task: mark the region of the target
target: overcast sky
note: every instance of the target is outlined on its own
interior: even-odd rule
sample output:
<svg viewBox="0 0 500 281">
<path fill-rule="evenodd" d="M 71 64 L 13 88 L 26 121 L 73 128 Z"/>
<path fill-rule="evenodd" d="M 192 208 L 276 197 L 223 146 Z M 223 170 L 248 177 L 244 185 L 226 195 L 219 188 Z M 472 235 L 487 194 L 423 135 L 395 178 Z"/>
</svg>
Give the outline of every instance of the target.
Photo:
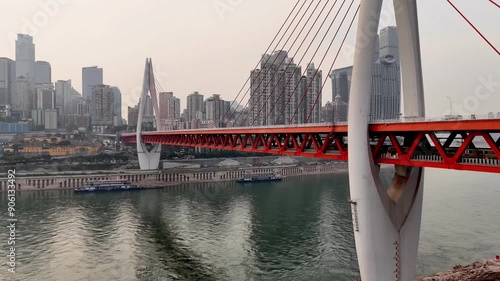
<svg viewBox="0 0 500 281">
<path fill-rule="evenodd" d="M 186 96 L 193 91 L 198 91 L 207 97 L 215 93 L 221 94 L 225 100 L 233 100 L 297 0 L 150 0 L 134 1 L 112 0 L 0 0 L 0 56 L 15 58 L 12 34 L 27 32 L 34 36 L 36 47 L 36 59 L 51 62 L 53 81 L 71 79 L 75 88 L 81 93 L 81 67 L 97 65 L 104 68 L 104 83 L 119 87 L 123 94 L 123 108 L 137 103 L 143 76 L 145 57 L 152 57 L 157 77 L 164 91 L 172 91 L 181 101 L 182 108 L 186 107 Z M 449 101 L 446 96 L 451 97 L 456 110 L 465 113 L 483 113 L 500 111 L 500 58 L 458 15 L 445 0 L 420 0 L 419 13 L 427 116 L 441 116 L 449 111 Z M 454 0 L 456 4 L 499 50 L 500 48 L 500 10 L 487 0 Z M 335 68 L 353 64 L 348 46 L 340 55 Z M 321 68 L 325 79 L 338 47 L 334 45 Z M 323 103 L 331 99 L 331 84 L 328 80 L 323 93 Z M 385 2 L 384 14 L 392 14 L 391 2 Z M 318 65 L 325 50 L 321 48 L 314 61 Z M 352 46 L 355 40 L 352 31 L 345 45 Z M 394 19 L 382 20 L 381 25 L 394 25 Z M 337 27 L 335 24 L 325 42 L 329 41 Z M 42 8 L 43 3 L 52 3 L 50 10 Z M 301 64 L 304 68 L 310 58 L 309 54 Z M 337 37 L 343 37 L 343 28 Z M 293 56 L 297 44 L 290 52 Z"/>
</svg>

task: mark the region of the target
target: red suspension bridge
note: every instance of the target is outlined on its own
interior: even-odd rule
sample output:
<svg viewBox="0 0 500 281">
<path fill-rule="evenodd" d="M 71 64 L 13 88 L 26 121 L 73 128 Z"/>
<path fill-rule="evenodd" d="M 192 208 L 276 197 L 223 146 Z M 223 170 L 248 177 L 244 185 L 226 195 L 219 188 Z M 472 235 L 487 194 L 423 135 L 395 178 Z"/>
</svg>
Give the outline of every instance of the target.
<svg viewBox="0 0 500 281">
<path fill-rule="evenodd" d="M 121 138 L 125 144 L 136 144 L 141 170 L 157 169 L 159 165 L 161 145 L 192 147 L 333 159 L 349 161 L 349 183 L 354 233 L 362 280 L 385 281 L 389 280 L 406 281 L 414 280 L 422 211 L 424 167 L 500 173 L 500 119 L 471 117 L 469 121 L 461 118 L 434 120 L 425 119 L 425 108 L 420 53 L 417 7 L 415 0 L 394 0 L 400 52 L 401 95 L 403 102 L 401 119 L 369 123 L 371 94 L 373 89 L 373 55 L 377 33 L 371 30 L 379 25 L 382 0 L 361 0 L 360 5 L 354 5 L 355 0 L 316 1 L 298 0 L 266 51 L 272 50 L 271 56 L 264 56 L 258 63 L 234 100 L 233 105 L 240 106 L 250 91 L 250 97 L 242 108 L 250 109 L 245 118 L 242 112 L 234 119 L 235 111 L 228 111 L 218 120 L 213 120 L 217 128 L 194 130 L 160 131 L 159 107 L 156 90 L 162 87 L 155 82 L 151 59 L 146 60 L 143 89 L 139 105 L 138 121 L 136 133 L 122 134 Z M 330 53 L 335 54 L 329 69 L 330 74 L 358 13 L 359 17 L 349 99 L 348 124 L 336 123 L 317 123 L 322 91 L 325 85 L 320 69 Z M 324 35 L 317 45 L 304 72 L 283 55 L 283 50 L 291 50 L 293 57 L 301 55 L 300 64 L 316 41 L 318 34 Z M 142 125 L 148 93 L 151 97 L 157 131 L 143 132 Z M 450 0 L 446 0 L 450 5 L 493 51 L 494 56 L 500 55 L 498 49 Z M 379 164 L 392 164 L 395 168 L 394 177 L 388 188 L 383 186 L 377 175 Z M 324 42 L 330 33 L 334 33 L 329 44 Z M 316 69 L 312 63 L 316 59 L 321 60 Z M 315 57 L 322 49 L 324 53 L 320 59 Z M 495 1 L 490 1 L 496 10 L 499 6 Z M 342 41 L 337 38 L 338 34 L 344 34 Z M 339 26 L 335 32 L 331 30 L 335 25 Z M 259 65 L 267 67 L 257 70 Z"/>
<path fill-rule="evenodd" d="M 249 77 L 231 104 L 240 107 L 251 89 L 266 89 L 248 98 L 243 107 L 249 109 L 250 114 L 244 116 L 242 111 L 236 116 L 237 112 L 233 110 L 226 111 L 216 126 L 227 127 L 231 121 L 234 127 L 193 130 L 187 130 L 141 133 L 140 138 L 145 144 L 153 144 L 217 149 L 323 158 L 342 160 L 348 160 L 347 146 L 348 141 L 346 124 L 308 124 L 314 109 L 321 98 L 321 94 L 327 79 L 321 84 L 312 99 L 306 95 L 313 86 L 315 78 L 343 27 L 345 33 L 329 69 L 331 72 L 361 6 L 354 4 L 355 0 L 346 5 L 346 0 L 324 1 L 306 1 L 298 0 L 265 52 L 289 49 L 294 57 L 302 53 L 298 63 L 300 65 L 317 40 L 320 33 L 324 34 L 314 50 L 308 64 L 313 62 L 335 24 L 339 25 L 321 59 L 321 63 L 313 74 L 313 78 L 307 81 L 305 90 L 299 91 L 299 83 L 285 71 L 263 71 L 262 75 L 270 78 L 253 80 Z M 371 124 L 368 129 L 374 163 L 381 163 L 411 166 L 491 172 L 500 173 L 500 140 L 496 134 L 500 132 L 500 120 L 491 119 L 485 120 L 441 121 L 414 121 L 410 122 L 396 122 L 392 119 L 387 123 Z M 498 55 L 498 50 L 451 1 L 447 0 L 450 5 Z M 147 74 L 143 91 L 156 95 L 156 89 L 162 87 L 155 80 L 151 69 Z M 303 125 L 294 123 L 294 118 L 307 98 L 311 99 L 308 111 L 304 113 Z M 285 56 L 268 57 L 266 63 L 286 68 L 287 64 Z M 125 144 L 136 144 L 138 139 L 135 133 L 121 135 Z M 255 103 L 249 104 L 252 98 L 258 99 L 268 91 L 277 95 L 267 94 L 263 98 L 264 104 Z M 261 60 L 255 65 L 253 72 L 258 69 Z M 249 126 L 236 128 L 237 124 Z M 298 76 L 303 77 L 306 71 Z M 284 114 L 291 109 L 296 110 Z M 261 125 L 258 120 L 264 120 Z M 271 125 L 266 127 L 255 126 Z M 282 126 L 278 124 L 290 124 Z"/>
<path fill-rule="evenodd" d="M 374 161 L 378 164 L 393 164 L 398 165 L 500 173 L 500 119 L 473 120 L 387 123 L 370 124 L 369 128 L 371 149 Z M 323 124 L 310 124 L 306 125 L 256 127 L 250 128 L 223 128 L 161 132 L 142 132 L 142 139 L 145 143 L 177 146 L 264 153 L 279 155 L 299 156 L 341 160 L 348 161 L 348 147 L 347 125 Z M 121 135 L 123 142 L 129 145 L 136 144 L 136 133 Z"/>
</svg>

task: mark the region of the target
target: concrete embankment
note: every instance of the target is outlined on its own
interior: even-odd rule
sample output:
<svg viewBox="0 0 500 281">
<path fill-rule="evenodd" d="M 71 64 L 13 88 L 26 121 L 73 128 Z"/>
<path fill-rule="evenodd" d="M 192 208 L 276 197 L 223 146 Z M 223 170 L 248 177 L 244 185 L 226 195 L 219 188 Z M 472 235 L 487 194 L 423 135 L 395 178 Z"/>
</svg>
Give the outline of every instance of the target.
<svg viewBox="0 0 500 281">
<path fill-rule="evenodd" d="M 124 179 L 143 187 L 158 187 L 184 183 L 231 181 L 241 178 L 247 172 L 255 174 L 274 173 L 285 177 L 289 176 L 332 173 L 338 171 L 347 171 L 347 162 L 334 162 L 334 163 L 311 165 L 293 165 L 271 166 L 258 167 L 218 168 L 187 169 L 143 171 L 139 170 L 107 171 L 48 173 L 40 175 L 17 174 L 15 180 L 16 187 L 17 191 L 39 190 L 64 189 L 72 189 L 80 187 L 88 182 L 100 180 Z M 0 178 L 0 191 L 6 191 L 9 183 L 7 178 Z"/>
</svg>

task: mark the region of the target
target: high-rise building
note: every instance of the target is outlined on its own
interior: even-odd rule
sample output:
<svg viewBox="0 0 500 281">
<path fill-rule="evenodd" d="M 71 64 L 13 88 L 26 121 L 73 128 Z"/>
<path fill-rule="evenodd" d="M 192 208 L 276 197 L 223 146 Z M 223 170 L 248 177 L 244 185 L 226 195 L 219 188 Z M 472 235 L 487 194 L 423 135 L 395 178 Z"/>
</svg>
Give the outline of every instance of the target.
<svg viewBox="0 0 500 281">
<path fill-rule="evenodd" d="M 307 68 L 307 86 L 306 101 L 305 105 L 306 109 L 303 122 L 312 123 L 321 123 L 321 112 L 322 90 L 322 70 L 316 69 L 313 63 L 310 63 Z"/>
<path fill-rule="evenodd" d="M 388 27 L 381 29 L 379 39 L 379 49 L 374 52 L 378 56 L 373 63 L 372 78 L 372 92 L 370 98 L 370 120 L 383 120 L 398 119 L 400 115 L 401 101 L 401 84 L 398 43 L 397 31 L 396 27 Z M 332 82 L 332 96 L 335 101 L 340 97 L 340 101 L 348 104 L 352 73 L 352 66 L 333 70 L 330 75 Z M 344 111 L 339 111 L 339 121 L 344 121 Z M 345 118 L 347 118 L 347 112 L 345 112 Z"/>
<path fill-rule="evenodd" d="M 138 117 L 138 107 L 137 105 L 134 107 L 128 107 L 128 126 L 135 129 L 136 125 L 137 127 Z"/>
<path fill-rule="evenodd" d="M 293 58 L 288 58 L 287 51 L 276 51 L 272 55 L 264 54 L 261 60 L 261 68 L 251 72 L 251 91 L 249 111 L 249 125 L 259 126 L 263 125 L 286 124 L 297 124 L 304 123 L 311 112 L 309 122 L 316 122 L 320 119 L 321 105 L 321 84 L 322 74 L 320 70 L 315 69 L 314 64 L 308 65 L 307 71 L 303 77 L 302 73 L 302 69 L 293 62 Z M 305 92 L 309 85 L 308 93 Z M 317 105 L 313 104 L 318 99 Z"/>
<path fill-rule="evenodd" d="M 339 95 L 337 95 L 332 105 L 333 109 L 332 114 L 332 120 L 326 122 L 337 122 L 335 123 L 341 122 L 345 122 L 347 121 L 348 111 L 348 103 L 344 102 Z"/>
<path fill-rule="evenodd" d="M 30 104 L 30 96 L 31 90 L 29 81 L 23 76 L 19 76 L 12 84 L 12 115 L 17 117 L 22 120 L 29 118 L 30 113 L 31 109 Z"/>
<path fill-rule="evenodd" d="M 202 120 L 203 118 L 204 106 L 204 96 L 200 94 L 198 93 L 200 92 L 193 92 L 192 94 L 188 95 L 187 100 L 187 118 L 186 122 L 190 122 L 193 120 Z"/>
<path fill-rule="evenodd" d="M 330 75 L 332 86 L 332 93 L 333 101 L 338 96 L 340 96 L 342 101 L 349 102 L 349 98 L 350 88 L 352 77 L 352 66 L 342 68 L 333 70 Z"/>
<path fill-rule="evenodd" d="M 226 112 L 225 111 L 226 107 L 225 106 L 225 101 L 221 99 L 219 94 L 214 94 L 212 97 L 208 98 L 205 102 L 205 107 L 206 117 L 205 115 L 206 120 L 211 120 L 215 121 L 215 124 L 218 124 L 221 119 L 222 119 Z"/>
<path fill-rule="evenodd" d="M 52 84 L 51 67 L 50 63 L 49 63 L 45 61 L 36 61 L 35 64 L 35 86 L 48 84 Z"/>
<path fill-rule="evenodd" d="M 393 26 L 389 26 L 380 30 L 379 39 L 379 57 L 388 59 L 392 58 L 397 61 L 399 61 L 399 55 L 398 40 L 397 27 Z"/>
<path fill-rule="evenodd" d="M 267 125 L 282 124 L 285 118 L 279 118 L 285 103 L 285 94 L 279 94 L 283 91 L 284 81 L 281 77 L 287 66 L 294 62 L 288 56 L 288 52 L 280 50 L 281 51 L 275 51 L 272 55 L 264 54 L 261 59 L 261 68 L 251 72 L 250 110 L 251 108 L 249 125 Z"/>
<path fill-rule="evenodd" d="M 15 62 L 10 59 L 1 57 L 0 60 L 0 105 L 11 105 L 12 88 L 12 84 L 16 78 Z"/>
<path fill-rule="evenodd" d="M 91 108 L 91 122 L 93 131 L 103 133 L 106 128 L 113 125 L 114 107 L 114 95 L 112 89 L 107 85 L 97 85 L 92 88 L 92 95 L 91 99 L 92 103 Z"/>
<path fill-rule="evenodd" d="M 305 77 L 302 77 L 302 68 L 294 63 L 291 59 L 287 64 L 284 70 L 285 74 L 280 73 L 279 77 L 283 76 L 282 80 L 284 81 L 283 88 L 278 95 L 282 95 L 281 103 L 276 105 L 280 111 L 277 112 L 277 118 L 280 119 L 278 123 L 283 124 L 296 124 L 303 123 L 303 108 L 305 108 L 305 103 L 299 104 L 302 96 L 305 90 Z M 286 107 L 283 109 L 286 104 Z"/>
<path fill-rule="evenodd" d="M 82 92 L 83 98 L 86 100 L 91 100 L 93 94 L 92 89 L 95 86 L 104 84 L 103 83 L 103 69 L 96 66 L 91 66 L 93 67 L 86 67 L 82 68 L 82 87 L 83 85 Z"/>
<path fill-rule="evenodd" d="M 33 43 L 33 37 L 29 35 L 25 34 L 18 34 L 16 42 L 16 78 L 22 76 L 29 82 L 31 86 L 34 86 L 35 76 L 35 46 Z"/>
<path fill-rule="evenodd" d="M 58 129 L 58 123 L 57 121 L 58 113 L 56 109 L 47 109 L 49 110 L 44 110 L 44 119 L 45 129 L 48 130 L 54 130 Z"/>
<path fill-rule="evenodd" d="M 37 109 L 47 110 L 48 109 L 56 109 L 56 98 L 54 88 L 51 84 L 44 84 L 46 85 L 41 85 L 36 88 L 37 94 Z"/>
<path fill-rule="evenodd" d="M 322 107 L 321 112 L 322 117 L 321 115 L 322 122 L 326 122 L 330 123 L 333 122 L 334 118 L 333 114 L 334 110 L 333 104 L 329 101 Z"/>
<path fill-rule="evenodd" d="M 172 92 L 161 92 L 159 95 L 160 119 L 169 120 L 179 120 L 180 118 L 180 99 L 176 98 L 173 94 Z"/>
<path fill-rule="evenodd" d="M 90 115 L 90 106 L 87 101 L 82 98 L 81 101 L 78 102 L 76 106 L 76 114 L 80 116 Z"/>
<path fill-rule="evenodd" d="M 56 102 L 56 106 L 60 108 L 61 109 L 61 113 L 67 114 L 72 113 L 71 103 L 72 89 L 71 80 L 59 80 L 55 82 Z"/>
<path fill-rule="evenodd" d="M 29 35 L 25 34 L 18 34 L 16 42 L 16 79 L 22 76 L 29 84 L 28 118 L 31 114 L 31 109 L 35 109 L 36 105 L 35 78 L 35 46 L 33 43 L 33 37 Z"/>
<path fill-rule="evenodd" d="M 373 64 L 372 84 L 372 96 L 370 100 L 370 120 L 384 120 L 399 119 L 401 110 L 401 95 L 400 72 L 400 64 L 392 58 L 382 58 Z"/>
<path fill-rule="evenodd" d="M 45 125 L 45 113 L 43 109 L 36 109 L 32 110 L 32 124 L 34 127 L 43 126 Z"/>
<path fill-rule="evenodd" d="M 113 98 L 114 108 L 114 112 L 113 125 L 116 126 L 121 126 L 122 124 L 122 94 L 119 88 L 117 87 L 111 87 L 114 96 Z"/>
</svg>

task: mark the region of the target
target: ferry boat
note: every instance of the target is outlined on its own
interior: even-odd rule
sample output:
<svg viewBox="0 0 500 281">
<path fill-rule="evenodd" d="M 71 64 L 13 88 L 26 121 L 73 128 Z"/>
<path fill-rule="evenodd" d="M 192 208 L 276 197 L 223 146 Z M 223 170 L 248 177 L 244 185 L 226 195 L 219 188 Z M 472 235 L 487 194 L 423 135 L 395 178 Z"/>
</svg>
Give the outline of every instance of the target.
<svg viewBox="0 0 500 281">
<path fill-rule="evenodd" d="M 79 188 L 74 189 L 74 193 L 96 192 L 113 191 L 124 191 L 137 190 L 141 190 L 142 188 L 135 185 L 132 185 L 129 181 L 125 180 L 101 180 L 86 184 Z"/>
<path fill-rule="evenodd" d="M 278 176 L 273 173 L 258 174 L 254 174 L 246 173 L 243 178 L 242 178 L 236 181 L 239 183 L 244 183 L 263 182 L 275 182 L 282 181 L 283 178 L 280 176 Z"/>
</svg>

